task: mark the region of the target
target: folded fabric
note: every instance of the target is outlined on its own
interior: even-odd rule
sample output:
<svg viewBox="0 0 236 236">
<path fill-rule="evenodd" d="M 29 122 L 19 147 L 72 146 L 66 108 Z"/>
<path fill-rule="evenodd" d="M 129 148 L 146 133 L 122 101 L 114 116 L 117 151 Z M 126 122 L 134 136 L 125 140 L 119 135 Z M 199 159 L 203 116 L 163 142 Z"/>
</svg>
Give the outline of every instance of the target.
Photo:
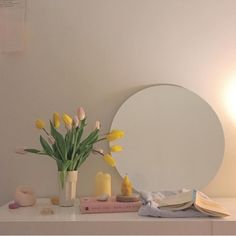
<svg viewBox="0 0 236 236">
<path fill-rule="evenodd" d="M 158 205 L 158 202 L 162 199 L 168 196 L 174 195 L 189 190 L 183 189 L 182 190 L 174 191 L 169 191 L 151 192 L 141 191 L 140 194 L 142 200 L 144 205 L 139 208 L 138 214 L 141 216 L 161 217 L 166 218 L 181 218 L 202 217 L 207 217 L 206 215 L 200 212 L 193 208 L 192 207 L 184 210 L 173 211 L 169 210 L 160 209 Z"/>
</svg>

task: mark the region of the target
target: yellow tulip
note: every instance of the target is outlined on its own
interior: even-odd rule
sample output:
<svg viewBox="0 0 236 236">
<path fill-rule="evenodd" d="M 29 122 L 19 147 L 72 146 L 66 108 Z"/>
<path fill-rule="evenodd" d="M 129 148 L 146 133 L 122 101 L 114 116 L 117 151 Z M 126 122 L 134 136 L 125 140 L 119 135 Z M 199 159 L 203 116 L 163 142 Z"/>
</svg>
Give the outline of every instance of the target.
<svg viewBox="0 0 236 236">
<path fill-rule="evenodd" d="M 63 119 L 64 123 L 68 125 L 72 125 L 73 120 L 72 119 L 69 115 L 65 114 L 63 114 Z"/>
<path fill-rule="evenodd" d="M 60 124 L 60 116 L 58 112 L 54 112 L 53 115 L 53 124 L 55 128 L 59 128 Z"/>
<path fill-rule="evenodd" d="M 118 145 L 115 145 L 111 147 L 111 152 L 119 152 L 123 150 L 122 146 Z"/>
<path fill-rule="evenodd" d="M 35 126 L 39 129 L 44 129 L 45 125 L 45 122 L 41 119 L 37 119 L 35 122 Z"/>
<path fill-rule="evenodd" d="M 112 141 L 116 140 L 117 139 L 122 138 L 124 136 L 124 132 L 120 130 L 113 130 L 108 134 L 106 136 L 107 140 Z"/>
<path fill-rule="evenodd" d="M 105 154 L 103 157 L 103 160 L 109 165 L 113 167 L 115 167 L 116 163 L 114 158 L 109 154 Z"/>
</svg>

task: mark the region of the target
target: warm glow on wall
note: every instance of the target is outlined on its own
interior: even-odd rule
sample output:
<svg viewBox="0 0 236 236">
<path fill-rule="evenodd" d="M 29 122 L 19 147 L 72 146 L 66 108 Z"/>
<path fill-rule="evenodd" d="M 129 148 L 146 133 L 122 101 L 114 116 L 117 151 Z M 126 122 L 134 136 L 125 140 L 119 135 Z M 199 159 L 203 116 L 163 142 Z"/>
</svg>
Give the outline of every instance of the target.
<svg viewBox="0 0 236 236">
<path fill-rule="evenodd" d="M 229 81 L 227 85 L 226 86 L 224 93 L 224 98 L 227 109 L 230 115 L 236 123 L 236 73 Z"/>
</svg>

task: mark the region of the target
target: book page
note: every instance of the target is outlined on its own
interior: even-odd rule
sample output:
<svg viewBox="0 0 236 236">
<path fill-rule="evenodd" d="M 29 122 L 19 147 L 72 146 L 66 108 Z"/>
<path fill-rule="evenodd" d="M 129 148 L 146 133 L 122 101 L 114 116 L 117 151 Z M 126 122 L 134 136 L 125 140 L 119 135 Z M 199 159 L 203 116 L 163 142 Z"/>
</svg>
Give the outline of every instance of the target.
<svg viewBox="0 0 236 236">
<path fill-rule="evenodd" d="M 196 197 L 195 203 L 195 207 L 201 211 L 214 216 L 226 216 L 230 215 L 228 211 L 222 206 L 217 202 L 209 198 L 204 196 L 201 192 L 197 192 Z"/>
<path fill-rule="evenodd" d="M 159 205 L 160 207 L 169 206 L 174 206 L 172 207 L 179 206 L 184 206 L 185 204 L 189 206 L 189 204 L 193 203 L 194 199 L 194 190 L 190 190 L 192 191 L 183 192 L 178 194 L 163 198 L 160 202 Z"/>
</svg>

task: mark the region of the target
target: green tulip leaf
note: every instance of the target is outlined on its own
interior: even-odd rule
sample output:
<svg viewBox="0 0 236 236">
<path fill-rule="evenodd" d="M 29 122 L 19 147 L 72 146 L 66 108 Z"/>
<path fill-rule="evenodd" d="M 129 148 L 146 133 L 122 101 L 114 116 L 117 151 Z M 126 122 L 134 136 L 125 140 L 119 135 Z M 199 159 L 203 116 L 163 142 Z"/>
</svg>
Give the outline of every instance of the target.
<svg viewBox="0 0 236 236">
<path fill-rule="evenodd" d="M 56 142 L 55 143 L 55 147 L 58 151 L 61 156 L 62 159 L 66 160 L 67 158 L 67 153 L 66 144 L 64 138 L 54 127 L 51 121 L 50 122 L 51 130 L 51 134 L 54 138 Z"/>
<path fill-rule="evenodd" d="M 32 149 L 24 149 L 24 151 L 31 153 L 45 155 L 47 155 L 47 153 L 41 151 L 41 150 L 34 149 L 30 148 Z"/>
<path fill-rule="evenodd" d="M 53 151 L 50 146 L 44 138 L 40 135 L 40 142 L 44 150 L 47 154 L 47 155 L 52 156 L 53 156 Z"/>
</svg>

